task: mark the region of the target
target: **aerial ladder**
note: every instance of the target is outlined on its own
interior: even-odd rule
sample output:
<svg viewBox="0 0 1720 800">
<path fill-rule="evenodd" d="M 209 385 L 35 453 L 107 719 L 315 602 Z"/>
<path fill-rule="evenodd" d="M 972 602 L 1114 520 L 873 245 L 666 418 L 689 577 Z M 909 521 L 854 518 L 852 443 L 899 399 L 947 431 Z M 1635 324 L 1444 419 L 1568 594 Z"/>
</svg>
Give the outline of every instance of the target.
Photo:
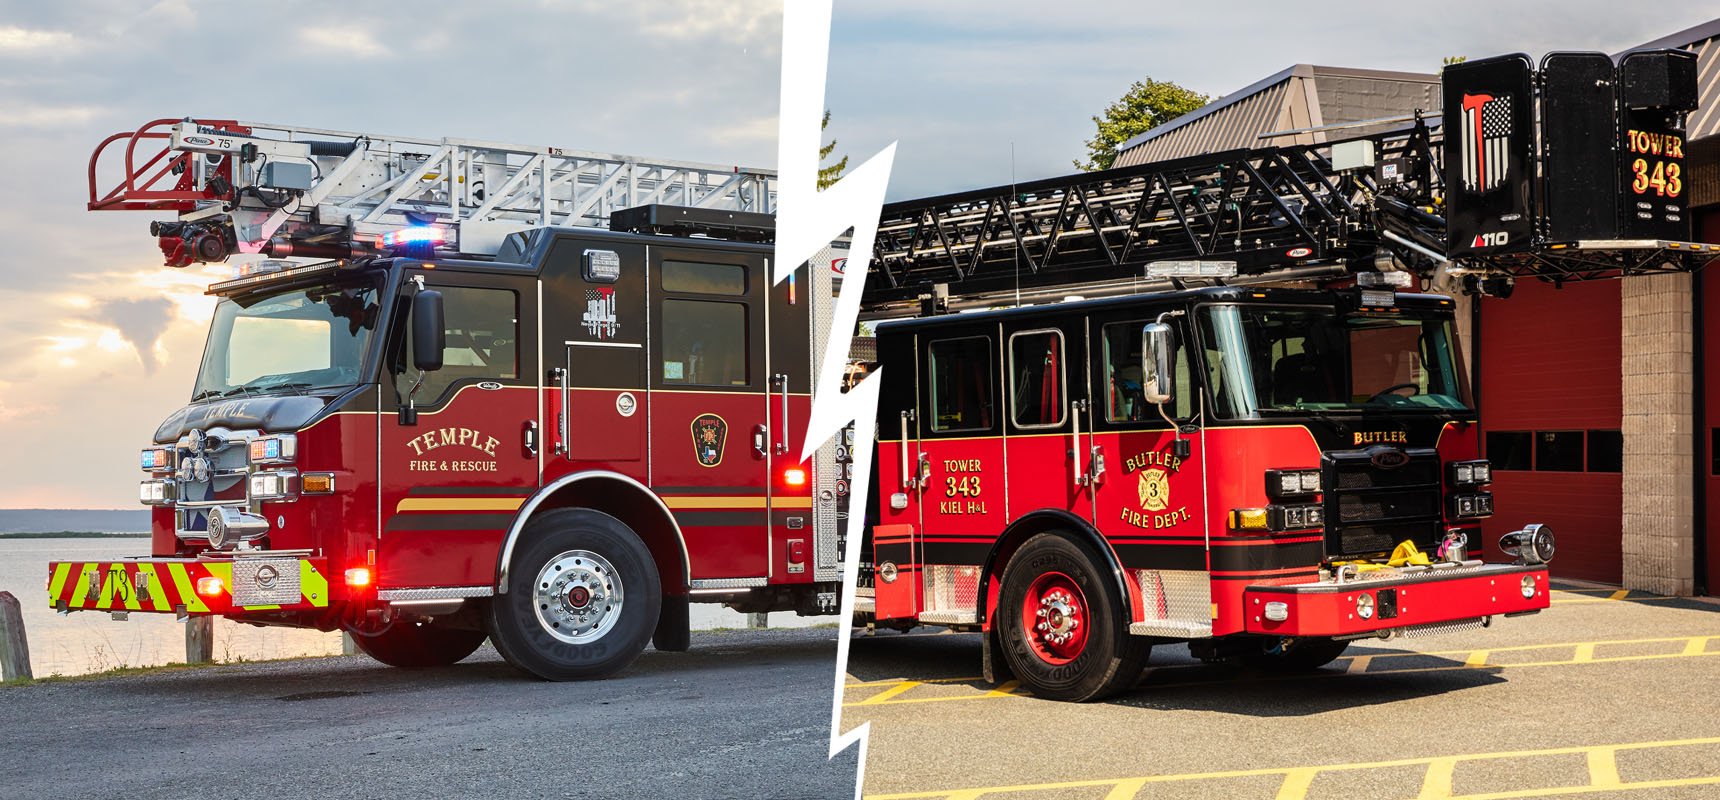
<svg viewBox="0 0 1720 800">
<path fill-rule="evenodd" d="M 89 161 L 89 210 L 175 211 L 176 219 L 155 221 L 150 225 L 169 267 L 221 261 L 234 254 L 260 254 L 274 258 L 348 259 L 375 254 L 384 235 L 411 226 L 438 228 L 455 251 L 471 256 L 493 255 L 507 234 L 543 226 L 611 227 L 613 212 L 647 205 L 697 209 L 704 226 L 725 212 L 769 215 L 775 211 L 775 172 L 770 170 L 455 138 L 414 138 L 232 120 L 159 119 L 104 139 Z M 652 220 L 661 232 L 672 232 L 672 221 Z"/>
<path fill-rule="evenodd" d="M 1261 145 L 888 204 L 883 208 L 862 309 L 871 318 L 1169 289 L 1197 281 L 1241 283 L 1368 281 L 1373 274 L 1402 273 L 1397 280 L 1474 294 L 1507 294 L 1513 281 L 1525 278 L 1559 282 L 1692 269 L 1720 255 L 1720 245 L 1690 242 L 1682 147 L 1684 115 L 1696 107 L 1694 55 L 1676 49 L 1631 53 L 1617 63 L 1600 53 L 1552 53 L 1537 65 L 1521 54 L 1452 65 L 1443 72 L 1443 110 L 1353 124 L 1389 130 L 1344 139 L 1342 125 L 1317 129 L 1323 143 L 1279 145 L 1272 142 L 1301 131 L 1267 133 Z M 1199 264 L 1234 263 L 1234 276 L 1214 278 Z"/>
</svg>

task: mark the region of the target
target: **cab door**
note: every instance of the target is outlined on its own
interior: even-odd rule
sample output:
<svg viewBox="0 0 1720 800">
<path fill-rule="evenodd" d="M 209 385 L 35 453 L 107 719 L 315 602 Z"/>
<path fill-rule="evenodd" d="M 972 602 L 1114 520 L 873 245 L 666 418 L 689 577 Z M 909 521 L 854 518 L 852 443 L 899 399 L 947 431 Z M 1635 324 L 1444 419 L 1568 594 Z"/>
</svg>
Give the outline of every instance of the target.
<svg viewBox="0 0 1720 800">
<path fill-rule="evenodd" d="M 1172 401 L 1163 408 L 1145 401 L 1141 361 L 1143 325 L 1158 319 L 1160 309 L 1130 308 L 1096 314 L 1088 322 L 1092 351 L 1090 362 L 1094 436 L 1107 468 L 1094 489 L 1094 521 L 1140 589 L 1134 600 L 1133 617 L 1159 636 L 1205 635 L 1210 630 L 1211 598 L 1207 560 L 1203 452 L 1196 422 L 1200 384 L 1193 372 L 1184 317 L 1169 318 L 1177 337 Z"/>
<path fill-rule="evenodd" d="M 373 559 L 380 589 L 487 585 L 493 581 L 499 547 L 517 509 L 541 485 L 538 446 L 541 431 L 536 374 L 539 370 L 535 279 L 527 276 L 468 275 L 450 271 L 408 270 L 400 295 L 384 379 L 380 441 L 382 535 Z M 410 298 L 418 282 L 443 296 L 446 343 L 441 368 L 421 374 L 412 365 Z M 409 407 L 417 418 L 399 414 Z"/>
<path fill-rule="evenodd" d="M 768 262 L 762 253 L 653 246 L 649 250 L 650 335 L 648 345 L 651 484 L 674 514 L 686 541 L 694 587 L 740 588 L 765 585 L 770 575 L 771 456 L 775 444 L 771 427 L 772 375 L 766 352 Z"/>
</svg>

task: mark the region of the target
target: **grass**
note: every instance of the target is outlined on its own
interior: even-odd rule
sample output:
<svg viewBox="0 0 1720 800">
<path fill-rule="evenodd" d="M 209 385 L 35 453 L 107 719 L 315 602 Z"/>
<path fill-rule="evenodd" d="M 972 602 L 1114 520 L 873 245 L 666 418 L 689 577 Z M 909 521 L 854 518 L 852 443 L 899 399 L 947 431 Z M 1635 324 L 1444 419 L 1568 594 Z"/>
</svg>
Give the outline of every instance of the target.
<svg viewBox="0 0 1720 800">
<path fill-rule="evenodd" d="M 146 532 L 98 532 L 76 531 L 54 531 L 50 532 L 0 532 L 0 539 L 59 539 L 82 538 L 146 538 L 152 535 Z"/>
</svg>

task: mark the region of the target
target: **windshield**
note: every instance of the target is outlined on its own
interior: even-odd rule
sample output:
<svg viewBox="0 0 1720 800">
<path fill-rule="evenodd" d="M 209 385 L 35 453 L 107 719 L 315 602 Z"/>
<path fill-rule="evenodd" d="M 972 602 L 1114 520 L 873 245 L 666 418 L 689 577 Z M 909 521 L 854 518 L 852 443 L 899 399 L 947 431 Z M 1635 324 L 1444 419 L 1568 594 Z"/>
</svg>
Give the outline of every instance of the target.
<svg viewBox="0 0 1720 800">
<path fill-rule="evenodd" d="M 192 400 L 278 390 L 302 390 L 352 386 L 360 382 L 363 361 L 380 313 L 375 285 L 302 288 L 265 296 L 223 299 L 217 306 Z"/>
<path fill-rule="evenodd" d="M 1458 375 L 1450 320 L 1399 315 L 1336 315 L 1332 309 L 1230 306 L 1214 306 L 1203 309 L 1200 316 L 1210 381 L 1220 414 L 1232 418 L 1248 418 L 1265 413 L 1350 411 L 1372 409 L 1450 411 L 1469 409 L 1465 388 Z"/>
</svg>

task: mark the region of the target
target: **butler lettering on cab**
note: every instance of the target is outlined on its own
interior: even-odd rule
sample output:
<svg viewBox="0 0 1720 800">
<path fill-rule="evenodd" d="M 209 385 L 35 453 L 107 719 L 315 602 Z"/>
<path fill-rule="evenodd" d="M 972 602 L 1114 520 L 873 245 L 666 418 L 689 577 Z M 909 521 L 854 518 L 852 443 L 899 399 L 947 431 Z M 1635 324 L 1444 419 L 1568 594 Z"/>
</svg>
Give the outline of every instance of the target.
<svg viewBox="0 0 1720 800">
<path fill-rule="evenodd" d="M 1374 444 L 1408 444 L 1407 432 L 1401 431 L 1388 431 L 1354 432 L 1353 437 L 1355 445 Z"/>
</svg>

